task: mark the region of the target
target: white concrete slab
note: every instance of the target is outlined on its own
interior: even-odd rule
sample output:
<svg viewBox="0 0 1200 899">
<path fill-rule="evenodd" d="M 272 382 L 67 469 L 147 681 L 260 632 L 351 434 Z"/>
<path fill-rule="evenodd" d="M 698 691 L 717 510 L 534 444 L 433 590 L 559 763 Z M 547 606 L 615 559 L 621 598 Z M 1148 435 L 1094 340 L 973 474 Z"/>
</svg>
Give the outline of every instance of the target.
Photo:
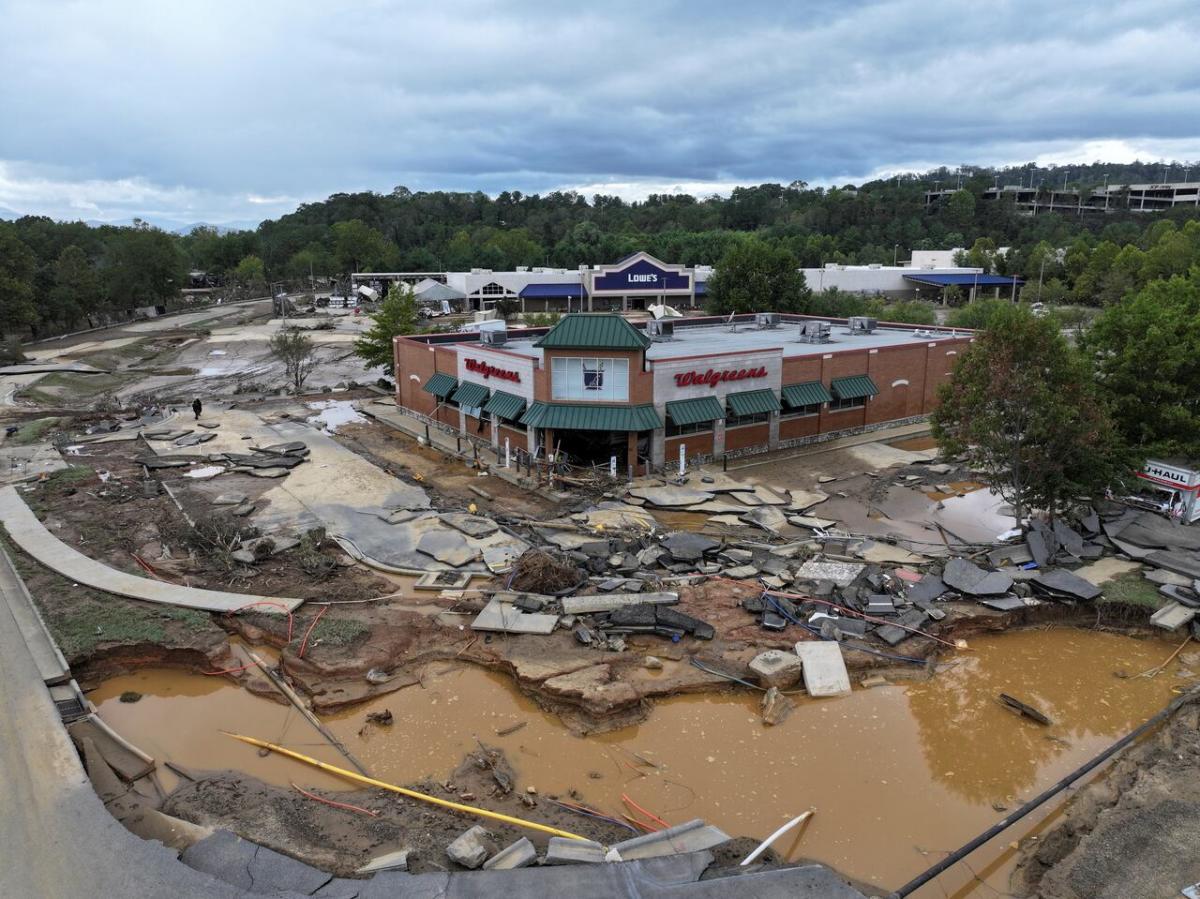
<svg viewBox="0 0 1200 899">
<path fill-rule="evenodd" d="M 813 697 L 824 697 L 850 694 L 851 686 L 840 645 L 833 641 L 801 641 L 796 644 L 795 650 L 803 662 L 803 675 L 806 691 Z"/>
</svg>

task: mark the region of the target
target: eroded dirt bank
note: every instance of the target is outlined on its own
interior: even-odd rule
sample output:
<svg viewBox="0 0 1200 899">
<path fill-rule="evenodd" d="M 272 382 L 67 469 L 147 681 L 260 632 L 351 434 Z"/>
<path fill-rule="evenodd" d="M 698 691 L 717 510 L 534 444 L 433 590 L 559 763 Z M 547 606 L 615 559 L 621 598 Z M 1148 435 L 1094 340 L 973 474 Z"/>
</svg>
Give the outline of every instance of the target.
<svg viewBox="0 0 1200 899">
<path fill-rule="evenodd" d="M 1104 776 L 1087 784 L 1072 796 L 1057 824 L 1035 840 L 1023 841 L 1019 864 L 1012 877 L 1012 889 L 1020 895 L 1056 899 L 1124 899 L 1136 896 L 1178 896 L 1181 888 L 1200 881 L 1200 859 L 1195 851 L 1200 842 L 1200 707 L 1194 701 L 1177 713 L 1169 723 L 1122 756 Z M 1200 666 L 1200 654 L 1190 653 L 1185 665 Z"/>
</svg>

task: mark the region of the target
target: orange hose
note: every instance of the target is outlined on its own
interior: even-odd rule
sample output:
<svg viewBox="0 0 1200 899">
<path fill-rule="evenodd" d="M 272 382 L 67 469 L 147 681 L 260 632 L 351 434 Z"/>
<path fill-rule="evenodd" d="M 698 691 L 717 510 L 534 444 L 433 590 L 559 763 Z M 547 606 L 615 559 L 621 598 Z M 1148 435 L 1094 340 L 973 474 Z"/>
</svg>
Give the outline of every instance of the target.
<svg viewBox="0 0 1200 899">
<path fill-rule="evenodd" d="M 298 658 L 303 658 L 309 637 L 317 624 L 330 606 L 323 606 L 314 618 L 305 632 L 298 654 Z"/>
<path fill-rule="evenodd" d="M 662 819 L 640 806 L 625 794 L 622 794 L 621 799 L 634 809 L 646 816 L 651 820 L 659 824 L 664 828 L 668 828 L 671 826 Z"/>
</svg>

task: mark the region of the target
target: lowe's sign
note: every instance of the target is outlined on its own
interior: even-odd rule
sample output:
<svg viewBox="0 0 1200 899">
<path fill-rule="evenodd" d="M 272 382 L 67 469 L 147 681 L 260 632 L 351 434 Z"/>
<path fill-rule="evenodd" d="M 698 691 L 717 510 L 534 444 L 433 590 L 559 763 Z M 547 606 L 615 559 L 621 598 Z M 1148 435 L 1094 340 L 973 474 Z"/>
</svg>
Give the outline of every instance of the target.
<svg viewBox="0 0 1200 899">
<path fill-rule="evenodd" d="M 592 294 L 613 293 L 625 294 L 640 292 L 691 291 L 691 274 L 666 270 L 646 260 L 642 259 L 621 270 L 597 275 L 593 281 Z"/>
</svg>

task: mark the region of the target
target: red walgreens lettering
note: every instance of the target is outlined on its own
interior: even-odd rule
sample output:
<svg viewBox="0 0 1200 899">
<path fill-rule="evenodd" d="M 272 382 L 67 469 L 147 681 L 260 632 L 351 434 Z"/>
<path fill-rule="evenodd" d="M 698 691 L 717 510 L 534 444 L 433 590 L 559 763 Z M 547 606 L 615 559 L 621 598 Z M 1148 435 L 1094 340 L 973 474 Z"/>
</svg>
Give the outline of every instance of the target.
<svg viewBox="0 0 1200 899">
<path fill-rule="evenodd" d="M 695 385 L 706 385 L 714 388 L 717 384 L 730 381 L 765 377 L 767 373 L 766 367 L 754 367 L 756 368 L 726 370 L 720 371 L 712 369 L 702 372 L 697 371 L 678 373 L 674 375 L 677 387 L 683 387 Z"/>
<path fill-rule="evenodd" d="M 519 372 L 510 370 L 501 369 L 487 363 L 472 359 L 468 359 L 465 363 L 466 370 L 481 374 L 486 380 L 493 377 L 520 383 L 521 378 Z"/>
</svg>

